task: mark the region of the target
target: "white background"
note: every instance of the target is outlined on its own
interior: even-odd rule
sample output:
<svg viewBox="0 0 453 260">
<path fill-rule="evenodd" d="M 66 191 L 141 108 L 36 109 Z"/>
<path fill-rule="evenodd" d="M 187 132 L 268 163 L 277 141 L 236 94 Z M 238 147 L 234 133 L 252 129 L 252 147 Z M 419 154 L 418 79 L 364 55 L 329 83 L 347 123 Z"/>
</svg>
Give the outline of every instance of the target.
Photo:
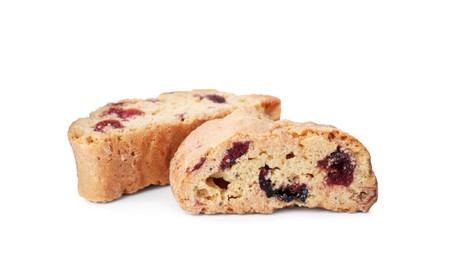
<svg viewBox="0 0 453 260">
<path fill-rule="evenodd" d="M 0 159 L 0 259 L 150 259 L 154 258 L 193 259 L 321 259 L 380 259 L 397 258 L 452 259 L 453 147 L 452 119 L 453 55 L 453 5 L 451 1 L 181 1 L 5 1 L 0 1 L 0 92 L 1 96 Z M 271 94 L 282 98 L 283 118 L 332 124 L 356 136 L 370 150 L 379 185 L 379 199 L 368 214 L 345 214 L 299 208 L 282 210 L 270 215 L 244 215 L 192 216 L 181 210 L 173 198 L 169 187 L 153 187 L 109 204 L 93 204 L 78 196 L 75 163 L 66 135 L 69 123 L 106 103 L 126 98 L 144 98 L 157 96 L 162 91 L 214 88 L 239 94 L 254 93 Z"/>
</svg>

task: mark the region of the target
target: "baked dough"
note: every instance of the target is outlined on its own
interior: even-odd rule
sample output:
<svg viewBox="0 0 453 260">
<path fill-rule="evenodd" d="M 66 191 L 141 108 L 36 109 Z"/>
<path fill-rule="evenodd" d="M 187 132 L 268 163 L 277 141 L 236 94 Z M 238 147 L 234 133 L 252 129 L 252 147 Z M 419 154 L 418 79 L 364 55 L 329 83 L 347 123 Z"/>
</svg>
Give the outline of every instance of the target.
<svg viewBox="0 0 453 260">
<path fill-rule="evenodd" d="M 163 93 L 158 98 L 145 100 L 131 99 L 108 104 L 91 113 L 89 117 L 76 120 L 69 128 L 68 137 L 74 153 L 77 169 L 79 195 L 91 201 L 98 202 L 106 202 L 114 200 L 124 194 L 134 193 L 150 185 L 164 185 L 169 183 L 169 165 L 172 157 L 180 144 L 189 133 L 206 121 L 224 117 L 239 108 L 249 107 L 265 113 L 271 118 L 277 120 L 280 115 L 280 99 L 271 96 L 259 95 L 247 95 L 237 96 L 229 93 L 212 90 L 196 90 L 181 92 Z"/>
<path fill-rule="evenodd" d="M 323 208 L 329 210 L 343 212 L 367 212 L 377 200 L 377 181 L 372 169 L 369 152 L 356 138 L 332 126 L 312 123 L 297 123 L 289 121 L 272 121 L 256 111 L 237 111 L 222 119 L 207 122 L 191 133 L 180 146 L 171 163 L 170 178 L 173 193 L 181 208 L 193 214 L 204 213 L 208 214 L 223 213 L 270 213 L 279 208 L 296 207 Z"/>
</svg>

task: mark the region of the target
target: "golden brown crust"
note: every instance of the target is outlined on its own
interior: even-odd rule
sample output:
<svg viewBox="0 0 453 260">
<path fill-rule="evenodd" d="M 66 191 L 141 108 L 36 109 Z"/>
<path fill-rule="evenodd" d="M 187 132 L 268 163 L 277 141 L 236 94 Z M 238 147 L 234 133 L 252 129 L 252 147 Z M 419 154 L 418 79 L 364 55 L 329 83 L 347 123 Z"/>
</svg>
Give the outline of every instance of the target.
<svg viewBox="0 0 453 260">
<path fill-rule="evenodd" d="M 120 101 L 122 107 L 131 108 L 139 108 L 145 111 L 145 116 L 135 119 L 120 121 L 126 128 L 118 129 L 109 129 L 102 133 L 93 131 L 95 123 L 104 119 L 103 113 L 114 104 L 109 104 L 91 113 L 90 117 L 77 120 L 69 127 L 68 136 L 75 157 L 77 169 L 79 193 L 82 197 L 95 202 L 107 202 L 115 199 L 124 194 L 131 194 L 150 185 L 164 185 L 169 183 L 169 163 L 179 145 L 190 132 L 203 123 L 212 119 L 221 118 L 241 107 L 263 107 L 266 103 L 266 109 L 272 119 L 279 119 L 280 103 L 279 99 L 269 96 L 236 96 L 232 94 L 213 90 L 196 90 L 188 92 L 163 93 L 157 99 L 161 103 L 156 103 L 156 99 L 144 100 L 124 100 Z M 213 94 L 225 96 L 227 101 L 225 104 L 218 104 L 197 98 L 197 95 L 206 95 Z M 183 122 L 179 116 L 185 113 Z M 268 104 L 273 103 L 273 109 Z M 185 111 L 191 111 L 188 115 Z"/>
<path fill-rule="evenodd" d="M 180 146 L 171 163 L 170 170 L 170 180 L 174 196 L 183 209 L 193 214 L 204 213 L 208 214 L 221 213 L 270 213 L 279 208 L 299 206 L 314 208 L 323 208 L 335 211 L 350 212 L 362 211 L 367 212 L 377 199 L 377 182 L 371 167 L 369 152 L 359 141 L 350 135 L 332 126 L 284 121 L 273 122 L 252 111 L 237 111 L 222 119 L 208 122 L 191 133 Z M 355 166 L 354 181 L 347 187 L 340 185 L 327 185 L 326 180 L 327 171 L 319 167 L 318 162 L 339 149 L 350 155 Z M 309 192 L 306 201 L 293 200 L 286 202 L 276 197 L 267 198 L 267 193 L 260 187 L 259 174 L 262 167 L 269 167 L 270 177 L 275 188 L 287 187 L 292 183 L 302 183 L 307 186 Z M 238 159 L 230 169 L 221 169 L 220 163 L 235 142 L 250 142 L 247 153 Z M 201 167 L 196 170 L 192 170 L 201 158 L 205 158 Z M 217 135 L 208 134 L 213 132 Z"/>
</svg>

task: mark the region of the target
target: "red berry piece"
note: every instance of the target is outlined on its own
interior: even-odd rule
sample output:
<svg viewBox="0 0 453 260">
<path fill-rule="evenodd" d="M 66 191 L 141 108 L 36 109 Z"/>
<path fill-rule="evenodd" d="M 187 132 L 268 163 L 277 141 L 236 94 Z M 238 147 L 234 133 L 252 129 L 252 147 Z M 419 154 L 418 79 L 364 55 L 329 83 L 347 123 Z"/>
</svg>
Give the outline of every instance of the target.
<svg viewBox="0 0 453 260">
<path fill-rule="evenodd" d="M 111 128 L 116 129 L 125 127 L 117 120 L 104 120 L 99 122 L 95 125 L 94 130 L 95 131 L 99 132 L 104 133 L 104 128 L 108 127 Z"/>
<path fill-rule="evenodd" d="M 130 108 L 131 109 L 126 109 L 118 116 L 123 119 L 127 119 L 133 117 L 140 116 L 144 115 L 144 112 L 138 109 Z"/>
<path fill-rule="evenodd" d="M 123 108 L 119 107 L 110 107 L 110 108 L 102 113 L 102 116 L 106 116 L 114 114 L 119 117 L 119 116 L 124 110 Z"/>
<path fill-rule="evenodd" d="M 222 96 L 214 94 L 202 95 L 201 95 L 198 94 L 193 96 L 201 99 L 201 100 L 205 98 L 215 103 L 225 103 L 226 101 L 226 99 Z"/>
<path fill-rule="evenodd" d="M 202 157 L 197 164 L 194 165 L 190 171 L 191 172 L 195 171 L 202 167 L 202 166 L 205 162 L 206 161 L 206 157 Z"/>
<path fill-rule="evenodd" d="M 351 155 L 341 150 L 339 145 L 336 151 L 332 153 L 328 156 L 321 160 L 317 162 L 317 166 L 327 171 L 326 183 L 329 185 L 341 185 L 347 187 L 353 182 L 353 174 L 356 166 L 351 157 Z"/>
<path fill-rule="evenodd" d="M 219 95 L 211 94 L 207 95 L 204 96 L 204 97 L 209 100 L 215 103 L 225 103 L 226 101 L 224 97 Z"/>
<path fill-rule="evenodd" d="M 221 162 L 220 167 L 222 171 L 226 169 L 231 167 L 236 161 L 239 158 L 244 155 L 248 151 L 250 143 L 252 143 L 250 141 L 247 141 L 243 142 L 235 142 L 233 143 L 233 147 L 227 150 L 226 153 Z"/>
<path fill-rule="evenodd" d="M 138 109 L 131 108 L 129 109 L 124 109 L 120 107 L 110 107 L 108 110 L 103 112 L 102 116 L 112 115 L 113 114 L 122 119 L 125 120 L 132 117 L 144 115 L 144 112 Z"/>
</svg>

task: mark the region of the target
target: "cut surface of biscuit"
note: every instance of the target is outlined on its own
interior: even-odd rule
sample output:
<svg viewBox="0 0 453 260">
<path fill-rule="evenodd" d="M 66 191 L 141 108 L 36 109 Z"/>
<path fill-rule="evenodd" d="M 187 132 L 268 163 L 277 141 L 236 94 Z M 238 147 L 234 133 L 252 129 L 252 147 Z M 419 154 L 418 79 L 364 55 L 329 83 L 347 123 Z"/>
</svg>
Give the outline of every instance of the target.
<svg viewBox="0 0 453 260">
<path fill-rule="evenodd" d="M 208 214 L 223 213 L 270 213 L 280 208 L 297 207 L 321 208 L 341 212 L 367 212 L 377 200 L 377 180 L 372 170 L 369 152 L 359 141 L 350 135 L 332 126 L 309 123 L 297 123 L 289 121 L 272 121 L 252 111 L 237 111 L 222 119 L 207 122 L 191 133 L 181 145 L 171 163 L 170 177 L 173 194 L 181 207 L 192 214 L 204 213 Z"/>
</svg>

